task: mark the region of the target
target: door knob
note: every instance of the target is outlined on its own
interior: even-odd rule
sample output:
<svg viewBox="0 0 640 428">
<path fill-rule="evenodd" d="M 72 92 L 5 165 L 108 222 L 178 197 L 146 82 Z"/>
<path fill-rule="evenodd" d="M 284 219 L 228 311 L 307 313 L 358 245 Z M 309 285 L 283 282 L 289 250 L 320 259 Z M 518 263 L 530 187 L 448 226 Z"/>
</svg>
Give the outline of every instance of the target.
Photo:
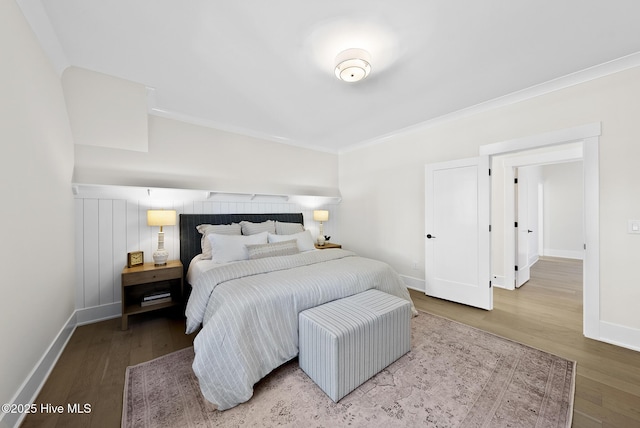
<svg viewBox="0 0 640 428">
<path fill-rule="evenodd" d="M 425 236 L 429 239 L 435 238 L 433 239 L 437 238 L 436 237 L 430 234 L 428 234 Z"/>
<path fill-rule="evenodd" d="M 532 233 L 534 231 L 530 230 L 527 230 L 528 233 Z"/>
</svg>

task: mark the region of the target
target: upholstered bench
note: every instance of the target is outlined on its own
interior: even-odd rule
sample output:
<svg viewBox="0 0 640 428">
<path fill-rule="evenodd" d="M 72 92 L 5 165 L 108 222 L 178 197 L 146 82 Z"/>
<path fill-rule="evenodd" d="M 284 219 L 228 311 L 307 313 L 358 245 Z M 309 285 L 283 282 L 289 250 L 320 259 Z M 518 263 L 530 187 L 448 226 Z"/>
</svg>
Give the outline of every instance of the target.
<svg viewBox="0 0 640 428">
<path fill-rule="evenodd" d="M 411 308 L 408 301 L 377 290 L 370 290 L 303 311 L 299 315 L 299 366 L 335 403 L 410 350 L 410 330 Z"/>
</svg>

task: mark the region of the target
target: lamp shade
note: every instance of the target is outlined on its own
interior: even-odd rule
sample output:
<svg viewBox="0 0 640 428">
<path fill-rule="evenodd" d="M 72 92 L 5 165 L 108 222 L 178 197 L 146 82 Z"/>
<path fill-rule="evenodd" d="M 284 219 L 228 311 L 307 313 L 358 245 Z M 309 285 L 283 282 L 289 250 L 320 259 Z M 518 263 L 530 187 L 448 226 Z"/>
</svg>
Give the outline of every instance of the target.
<svg viewBox="0 0 640 428">
<path fill-rule="evenodd" d="M 329 211 L 325 210 L 314 210 L 313 213 L 313 217 L 314 221 L 324 222 L 328 221 L 329 217 Z"/>
<path fill-rule="evenodd" d="M 147 220 L 148 226 L 172 226 L 176 224 L 176 210 L 147 210 Z"/>
</svg>

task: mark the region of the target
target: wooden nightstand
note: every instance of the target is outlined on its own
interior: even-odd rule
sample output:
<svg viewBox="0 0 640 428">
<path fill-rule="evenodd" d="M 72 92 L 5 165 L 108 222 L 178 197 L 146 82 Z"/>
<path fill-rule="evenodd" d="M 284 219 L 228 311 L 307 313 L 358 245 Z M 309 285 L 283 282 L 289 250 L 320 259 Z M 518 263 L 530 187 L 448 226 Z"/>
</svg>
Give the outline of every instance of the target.
<svg viewBox="0 0 640 428">
<path fill-rule="evenodd" d="M 122 303 L 122 330 L 126 330 L 128 326 L 128 317 L 132 315 L 157 310 L 182 304 L 183 288 L 183 266 L 179 260 L 173 260 L 162 266 L 155 266 L 153 262 L 129 268 L 125 267 L 122 272 L 121 279 Z M 144 301 L 146 296 L 157 295 L 170 292 L 170 296 Z"/>
<path fill-rule="evenodd" d="M 337 244 L 329 242 L 324 242 L 326 243 L 322 246 L 317 245 L 319 244 L 315 244 L 315 248 L 318 249 L 325 249 L 338 248 L 342 248 L 341 244 Z"/>
</svg>

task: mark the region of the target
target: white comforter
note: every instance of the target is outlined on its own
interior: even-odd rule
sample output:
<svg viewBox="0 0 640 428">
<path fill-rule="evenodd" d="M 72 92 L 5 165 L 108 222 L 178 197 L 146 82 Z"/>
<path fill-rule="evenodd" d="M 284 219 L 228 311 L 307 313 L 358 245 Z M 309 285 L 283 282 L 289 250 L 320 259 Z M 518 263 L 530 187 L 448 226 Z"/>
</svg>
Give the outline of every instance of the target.
<svg viewBox="0 0 640 428">
<path fill-rule="evenodd" d="M 187 307 L 187 333 L 195 331 L 202 323 L 203 327 L 194 340 L 195 357 L 193 368 L 199 380 L 203 396 L 222 410 L 233 407 L 252 398 L 254 384 L 274 369 L 298 355 L 298 314 L 303 310 L 374 288 L 411 301 L 408 291 L 398 274 L 385 263 L 357 256 L 352 252 L 336 249 L 302 253 L 295 255 L 244 261 L 219 267 L 202 273 L 195 282 Z"/>
</svg>

